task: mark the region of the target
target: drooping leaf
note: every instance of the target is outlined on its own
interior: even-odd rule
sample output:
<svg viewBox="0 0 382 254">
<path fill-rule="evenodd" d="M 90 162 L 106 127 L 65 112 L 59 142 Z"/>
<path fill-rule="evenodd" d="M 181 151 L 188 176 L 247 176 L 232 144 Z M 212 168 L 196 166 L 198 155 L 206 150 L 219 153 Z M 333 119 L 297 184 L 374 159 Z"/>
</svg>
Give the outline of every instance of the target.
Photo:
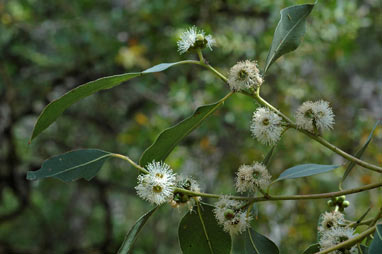
<svg viewBox="0 0 382 254">
<path fill-rule="evenodd" d="M 304 4 L 302 5 L 297 5 L 286 8 L 281 10 L 281 18 L 276 28 L 273 39 L 272 44 L 267 57 L 266 64 L 264 72 L 266 72 L 271 64 L 274 62 L 281 56 L 296 49 L 299 45 L 303 36 L 305 33 L 305 25 L 307 16 L 310 14 L 315 4 Z"/>
<path fill-rule="evenodd" d="M 268 152 L 264 159 L 262 163 L 266 166 L 268 167 L 273 154 L 274 150 L 276 146 L 272 146 L 271 150 Z"/>
<path fill-rule="evenodd" d="M 371 209 L 371 207 L 369 207 L 359 218 L 356 222 L 357 223 L 353 226 L 355 227 L 359 225 L 364 219 L 367 215 Z"/>
<path fill-rule="evenodd" d="M 192 212 L 187 213 L 180 222 L 178 232 L 181 249 L 184 254 L 230 254 L 232 242 L 229 234 L 223 231 L 222 227 L 218 225 L 214 215 L 212 206 L 205 204 L 200 207 L 201 215 L 198 214 L 198 209 L 195 207 Z"/>
<path fill-rule="evenodd" d="M 156 139 L 152 145 L 145 150 L 140 159 L 140 165 L 144 166 L 153 161 L 153 160 L 160 161 L 164 161 L 170 153 L 177 145 L 179 142 L 196 128 L 224 102 L 231 94 L 230 93 L 217 102 L 212 104 L 202 106 L 197 108 L 195 112 L 189 117 L 185 119 L 177 124 L 163 131 Z"/>
<path fill-rule="evenodd" d="M 382 253 L 382 224 L 378 224 L 380 225 L 377 225 L 376 230 L 374 234 L 374 238 L 372 242 L 369 247 L 368 254 L 378 254 Z"/>
<path fill-rule="evenodd" d="M 142 72 L 128 73 L 117 75 L 105 77 L 89 82 L 77 87 L 70 91 L 65 94 L 59 98 L 53 101 L 46 106 L 40 115 L 34 127 L 31 139 L 32 140 L 36 137 L 53 123 L 65 110 L 73 104 L 84 98 L 93 94 L 101 90 L 109 89 L 118 85 L 128 80 L 141 75 L 150 73 L 159 72 L 165 70 L 170 67 L 181 63 L 183 62 L 177 62 L 175 63 L 163 63 L 152 67 Z"/>
<path fill-rule="evenodd" d="M 308 247 L 308 248 L 304 250 L 303 254 L 312 254 L 316 253 L 320 251 L 320 247 L 319 244 L 314 244 Z"/>
<path fill-rule="evenodd" d="M 361 148 L 356 152 L 355 157 L 357 158 L 361 158 L 361 157 L 365 151 L 371 141 L 373 134 L 377 126 L 380 124 L 381 120 L 378 120 L 374 126 L 372 130 L 369 135 L 367 140 Z M 347 167 L 341 180 L 340 185 L 342 188 L 342 183 L 344 182 L 346 178 L 350 173 L 356 164 L 354 162 L 350 162 Z"/>
<path fill-rule="evenodd" d="M 157 206 L 139 218 L 134 225 L 129 231 L 125 237 L 125 238 L 119 250 L 118 249 L 118 254 L 127 254 L 132 248 L 132 247 L 136 240 L 139 233 L 145 224 L 154 212 L 157 210 L 158 206 Z"/>
<path fill-rule="evenodd" d="M 265 236 L 249 228 L 247 233 L 248 233 L 250 237 L 249 238 L 255 254 L 279 254 L 279 250 L 276 244 L 268 238 Z"/>
<path fill-rule="evenodd" d="M 331 165 L 311 164 L 303 164 L 301 165 L 295 166 L 288 169 L 281 173 L 281 174 L 278 179 L 274 180 L 276 181 L 280 181 L 278 180 L 297 178 L 304 177 L 318 174 L 323 173 L 330 171 L 339 167 L 341 165 Z"/>
<path fill-rule="evenodd" d="M 47 160 L 43 162 L 42 166 L 39 170 L 35 171 L 27 171 L 27 180 L 35 180 L 50 177 L 57 178 L 65 182 L 68 182 L 83 178 L 89 181 L 91 179 L 96 175 L 103 165 L 104 163 L 112 154 L 108 152 L 96 149 L 81 149 L 72 151 L 52 157 Z"/>
</svg>

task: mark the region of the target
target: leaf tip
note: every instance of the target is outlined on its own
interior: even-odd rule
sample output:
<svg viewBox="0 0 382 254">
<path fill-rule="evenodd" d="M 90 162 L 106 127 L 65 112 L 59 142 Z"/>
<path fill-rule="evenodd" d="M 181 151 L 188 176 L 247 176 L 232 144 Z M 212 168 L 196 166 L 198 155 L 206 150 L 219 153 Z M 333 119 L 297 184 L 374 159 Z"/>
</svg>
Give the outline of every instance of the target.
<svg viewBox="0 0 382 254">
<path fill-rule="evenodd" d="M 32 181 L 37 179 L 37 177 L 34 171 L 28 171 L 26 177 L 26 179 Z"/>
</svg>

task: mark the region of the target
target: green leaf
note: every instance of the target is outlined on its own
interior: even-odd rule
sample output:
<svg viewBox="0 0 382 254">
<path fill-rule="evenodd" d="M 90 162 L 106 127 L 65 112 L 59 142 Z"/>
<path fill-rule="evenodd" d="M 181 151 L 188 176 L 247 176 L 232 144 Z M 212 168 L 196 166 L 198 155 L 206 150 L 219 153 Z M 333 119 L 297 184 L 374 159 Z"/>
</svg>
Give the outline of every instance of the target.
<svg viewBox="0 0 382 254">
<path fill-rule="evenodd" d="M 361 148 L 356 152 L 355 156 L 356 158 L 360 158 L 363 154 L 371 141 L 373 134 L 376 128 L 381 121 L 382 120 L 378 120 L 374 126 L 370 134 L 369 135 L 367 140 Z M 342 184 L 344 181 L 356 164 L 354 162 L 350 162 L 347 167 L 341 180 L 340 185 L 342 188 Z"/>
<path fill-rule="evenodd" d="M 382 253 L 382 224 L 378 224 L 380 225 L 377 225 L 376 230 L 374 236 L 374 238 L 371 244 L 370 243 L 368 254 L 378 254 Z"/>
<path fill-rule="evenodd" d="M 314 244 L 308 247 L 308 248 L 304 250 L 303 254 L 312 254 L 316 253 L 320 251 L 320 245 L 318 244 Z"/>
<path fill-rule="evenodd" d="M 212 206 L 206 204 L 200 207 L 201 214 L 198 213 L 197 207 L 194 207 L 193 211 L 186 214 L 182 219 L 179 225 L 178 233 L 179 235 L 179 240 L 182 252 L 185 254 L 230 254 L 232 242 L 229 234 L 223 231 L 222 227 L 218 225 L 214 215 Z"/>
<path fill-rule="evenodd" d="M 118 249 L 118 254 L 128 254 L 136 240 L 139 233 L 145 224 L 154 212 L 157 210 L 158 206 L 157 206 L 139 218 L 137 221 L 127 234 L 119 250 Z"/>
<path fill-rule="evenodd" d="M 268 70 L 269 66 L 274 62 L 281 56 L 296 49 L 299 45 L 303 36 L 305 33 L 305 22 L 307 17 L 311 12 L 315 4 L 304 4 L 302 5 L 297 5 L 286 8 L 281 10 L 281 18 L 276 28 L 273 39 L 272 44 L 267 57 L 264 73 Z"/>
<path fill-rule="evenodd" d="M 46 106 L 40 115 L 34 127 L 31 139 L 31 141 L 47 128 L 69 107 L 73 104 L 84 98 L 93 94 L 101 90 L 109 89 L 135 77 L 150 73 L 159 72 L 165 70 L 170 67 L 181 63 L 183 62 L 178 62 L 174 63 L 163 63 L 152 67 L 142 72 L 128 73 L 117 75 L 105 77 L 83 84 L 68 92 L 59 98 L 53 101 Z"/>
<path fill-rule="evenodd" d="M 364 245 L 360 245 L 361 252 L 358 254 L 368 254 L 369 252 L 368 247 Z"/>
<path fill-rule="evenodd" d="M 255 252 L 253 253 L 260 254 L 279 254 L 279 250 L 276 244 L 268 238 L 265 236 L 249 228 L 248 231 L 249 236 L 253 249 Z"/>
<path fill-rule="evenodd" d="M 81 150 L 76 150 L 52 157 L 47 160 L 43 162 L 42 166 L 39 170 L 35 171 L 27 171 L 27 180 L 35 180 L 50 177 L 57 178 L 65 182 L 68 182 L 83 178 L 89 181 L 91 179 L 96 175 L 103 165 L 104 163 L 112 154 L 108 152 L 100 150 L 94 149 L 79 149 Z"/>
<path fill-rule="evenodd" d="M 271 150 L 268 152 L 264 159 L 262 163 L 267 167 L 268 167 L 273 154 L 274 150 L 276 146 L 272 146 Z"/>
<path fill-rule="evenodd" d="M 140 165 L 144 166 L 153 161 L 164 161 L 171 152 L 177 145 L 179 142 L 196 128 L 224 102 L 232 93 L 229 93 L 223 98 L 217 102 L 212 104 L 202 106 L 197 108 L 193 115 L 187 118 L 175 125 L 163 131 L 156 139 L 152 145 L 145 150 L 140 159 Z"/>
<path fill-rule="evenodd" d="M 304 177 L 318 174 L 323 173 L 330 171 L 339 167 L 341 165 L 331 165 L 311 164 L 303 164 L 301 165 L 295 166 L 286 170 L 282 172 L 278 179 L 274 180 L 276 181 L 280 181 L 278 180 L 297 178 Z"/>
</svg>

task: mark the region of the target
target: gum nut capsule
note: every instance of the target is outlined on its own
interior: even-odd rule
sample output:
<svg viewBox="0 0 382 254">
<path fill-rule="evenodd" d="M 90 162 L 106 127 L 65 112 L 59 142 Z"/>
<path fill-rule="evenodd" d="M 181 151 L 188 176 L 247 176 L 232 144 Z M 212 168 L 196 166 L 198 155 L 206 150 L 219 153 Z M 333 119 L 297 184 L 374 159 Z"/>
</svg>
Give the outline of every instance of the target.
<svg viewBox="0 0 382 254">
<path fill-rule="evenodd" d="M 342 204 L 342 206 L 346 208 L 347 207 L 349 207 L 350 203 L 349 201 L 345 200 Z"/>
<path fill-rule="evenodd" d="M 330 207 L 334 206 L 334 204 L 333 200 L 328 200 L 327 203 L 328 206 Z"/>
<path fill-rule="evenodd" d="M 337 201 L 341 203 L 345 201 L 346 197 L 347 196 L 343 195 L 338 197 Z"/>
</svg>

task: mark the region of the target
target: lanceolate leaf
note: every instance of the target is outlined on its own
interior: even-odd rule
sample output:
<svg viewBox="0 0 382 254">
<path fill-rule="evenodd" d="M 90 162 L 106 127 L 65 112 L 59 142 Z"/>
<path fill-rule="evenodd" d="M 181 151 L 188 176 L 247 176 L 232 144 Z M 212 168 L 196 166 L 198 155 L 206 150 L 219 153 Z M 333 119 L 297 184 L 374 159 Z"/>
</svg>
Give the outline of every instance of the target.
<svg viewBox="0 0 382 254">
<path fill-rule="evenodd" d="M 320 247 L 319 244 L 315 244 L 310 246 L 302 253 L 305 254 L 312 254 L 316 253 L 320 251 Z"/>
<path fill-rule="evenodd" d="M 374 234 L 374 238 L 370 246 L 369 247 L 368 254 L 378 254 L 382 253 L 382 224 L 378 224 L 380 225 L 377 225 L 376 230 Z"/>
<path fill-rule="evenodd" d="M 126 236 L 119 250 L 118 249 L 118 254 L 127 254 L 132 248 L 132 247 L 136 240 L 139 233 L 145 224 L 154 212 L 157 210 L 158 206 L 157 206 L 139 218 L 132 228 L 130 230 Z"/>
<path fill-rule="evenodd" d="M 271 150 L 268 152 L 264 159 L 262 163 L 266 166 L 268 167 L 273 154 L 274 150 L 276 146 L 272 146 Z"/>
<path fill-rule="evenodd" d="M 302 5 L 297 5 L 286 8 L 281 10 L 281 18 L 276 28 L 273 39 L 271 47 L 267 57 L 266 64 L 264 72 L 268 70 L 269 66 L 281 56 L 296 49 L 299 45 L 303 36 L 305 33 L 305 24 L 307 16 L 310 14 L 315 4 L 304 4 Z"/>
<path fill-rule="evenodd" d="M 140 165 L 144 166 L 153 161 L 153 160 L 160 161 L 164 161 L 170 153 L 177 145 L 179 142 L 196 128 L 224 102 L 232 93 L 229 94 L 217 102 L 212 104 L 202 106 L 196 109 L 192 116 L 189 117 L 175 125 L 165 130 L 161 133 L 159 135 L 152 145 L 145 150 L 140 159 Z"/>
<path fill-rule="evenodd" d="M 273 243 L 270 239 L 263 235 L 251 229 L 248 229 L 248 234 L 250 234 L 250 238 L 251 244 L 253 248 L 254 254 L 279 254 L 279 250 L 275 243 Z"/>
<path fill-rule="evenodd" d="M 100 150 L 94 149 L 80 149 L 52 157 L 44 162 L 39 170 L 35 171 L 27 171 L 27 180 L 35 180 L 50 177 L 57 178 L 65 182 L 70 182 L 82 178 L 89 180 L 93 178 L 98 172 L 100 170 L 104 163 L 112 154 L 108 152 Z"/>
<path fill-rule="evenodd" d="M 84 98 L 93 94 L 101 90 L 109 89 L 135 77 L 145 74 L 163 71 L 172 66 L 182 63 L 183 62 L 177 62 L 175 63 L 163 63 L 150 68 L 142 72 L 128 73 L 117 75 L 105 77 L 83 84 L 68 92 L 59 98 L 53 101 L 46 106 L 43 111 L 40 115 L 34 127 L 31 139 L 32 140 L 36 137 L 53 123 L 65 110 L 73 104 Z"/>
<path fill-rule="evenodd" d="M 378 120 L 374 126 L 370 134 L 369 135 L 367 140 L 363 146 L 356 152 L 355 157 L 360 158 L 363 154 L 371 141 L 373 134 L 376 128 L 379 124 L 382 121 Z M 354 168 L 355 164 L 354 162 L 350 162 L 347 167 L 345 172 L 341 180 L 340 185 L 342 185 L 342 184 L 346 178 L 350 173 L 353 168 Z"/>
<path fill-rule="evenodd" d="M 231 254 L 231 238 L 229 234 L 223 231 L 222 227 L 218 225 L 213 212 L 213 207 L 206 204 L 200 207 L 201 214 L 198 214 L 198 209 L 195 207 L 192 212 L 188 212 L 182 219 L 179 225 L 178 233 L 179 235 L 179 240 L 182 252 L 185 254 Z"/>
<path fill-rule="evenodd" d="M 295 166 L 284 171 L 279 177 L 276 181 L 287 179 L 297 178 L 309 176 L 327 172 L 337 168 L 341 165 L 331 165 L 311 164 L 303 164 L 301 165 Z"/>
</svg>

